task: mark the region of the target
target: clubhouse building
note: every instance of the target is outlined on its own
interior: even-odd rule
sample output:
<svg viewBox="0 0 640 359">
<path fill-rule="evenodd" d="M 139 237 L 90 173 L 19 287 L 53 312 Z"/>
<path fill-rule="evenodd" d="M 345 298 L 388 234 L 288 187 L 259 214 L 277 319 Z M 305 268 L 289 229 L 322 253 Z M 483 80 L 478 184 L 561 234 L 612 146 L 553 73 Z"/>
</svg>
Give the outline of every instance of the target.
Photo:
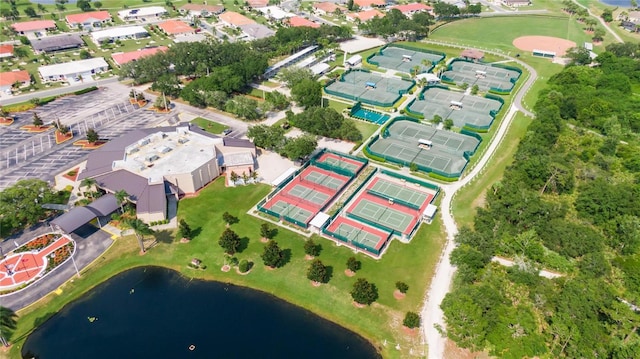
<svg viewBox="0 0 640 359">
<path fill-rule="evenodd" d="M 220 137 L 207 133 L 196 126 L 183 124 L 176 127 L 138 129 L 109 142 L 89 155 L 85 169 L 78 176 L 79 181 L 86 178 L 94 178 L 98 187 L 111 194 L 124 189 L 129 195 L 130 201 L 136 204 L 137 217 L 146 222 L 157 221 L 167 219 L 167 206 L 172 197 L 176 199 L 182 196 L 193 194 L 225 172 L 250 173 L 254 170 L 255 156 L 255 147 L 251 141 Z"/>
</svg>

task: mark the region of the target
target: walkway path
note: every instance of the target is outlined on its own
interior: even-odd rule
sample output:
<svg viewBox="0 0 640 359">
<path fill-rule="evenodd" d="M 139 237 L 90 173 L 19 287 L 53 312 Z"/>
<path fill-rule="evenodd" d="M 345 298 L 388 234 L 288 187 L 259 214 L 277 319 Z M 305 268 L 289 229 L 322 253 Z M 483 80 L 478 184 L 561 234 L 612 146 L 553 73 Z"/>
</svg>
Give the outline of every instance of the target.
<svg viewBox="0 0 640 359">
<path fill-rule="evenodd" d="M 424 306 L 421 312 L 423 320 L 423 330 L 428 346 L 428 358 L 444 358 L 445 339 L 436 328 L 445 328 L 444 317 L 440 305 L 450 288 L 455 269 L 449 260 L 450 255 L 455 246 L 454 239 L 458 231 L 451 209 L 452 201 L 457 191 L 472 181 L 484 168 L 489 161 L 504 137 L 510 125 L 518 111 L 522 112 L 528 116 L 533 117 L 533 113 L 525 109 L 522 104 L 522 99 L 537 79 L 537 72 L 530 66 L 517 59 L 498 53 L 482 50 L 488 53 L 506 57 L 524 67 L 531 75 L 518 90 L 491 143 L 473 169 L 462 179 L 454 183 L 441 185 L 443 195 L 440 210 L 447 235 L 447 241 L 428 291 L 425 295 Z M 428 43 L 441 44 L 436 41 L 429 40 Z M 453 47 L 464 48 L 469 47 L 452 45 Z"/>
<path fill-rule="evenodd" d="M 609 27 L 608 23 L 607 23 L 600 17 L 594 14 L 588 7 L 581 4 L 577 1 L 576 0 L 572 0 L 575 4 L 587 10 L 588 14 L 593 17 L 595 17 L 608 32 L 620 43 L 624 42 L 622 38 L 614 31 Z"/>
</svg>

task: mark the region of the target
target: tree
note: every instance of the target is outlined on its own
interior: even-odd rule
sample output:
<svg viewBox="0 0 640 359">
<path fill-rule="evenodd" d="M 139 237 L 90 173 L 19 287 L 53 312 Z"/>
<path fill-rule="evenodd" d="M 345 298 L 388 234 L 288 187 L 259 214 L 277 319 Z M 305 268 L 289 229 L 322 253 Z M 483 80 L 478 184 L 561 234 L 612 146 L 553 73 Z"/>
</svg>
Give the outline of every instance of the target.
<svg viewBox="0 0 640 359">
<path fill-rule="evenodd" d="M 266 245 L 262 254 L 261 257 L 265 265 L 272 268 L 278 268 L 284 265 L 286 261 L 283 249 L 282 251 L 276 241 L 269 241 Z"/>
<path fill-rule="evenodd" d="M 352 256 L 353 257 L 349 257 L 346 263 L 347 269 L 351 271 L 351 272 L 355 272 L 359 270 L 361 267 L 361 262 L 356 259 L 356 258 Z"/>
<path fill-rule="evenodd" d="M 5 107 L 0 107 L 0 117 L 5 118 L 10 118 L 9 115 L 10 114 L 9 111 L 7 111 Z"/>
<path fill-rule="evenodd" d="M 163 94 L 162 96 L 158 96 L 155 101 L 154 103 L 154 107 L 160 110 L 167 111 L 170 109 L 171 101 Z"/>
<path fill-rule="evenodd" d="M 91 144 L 95 144 L 99 139 L 99 135 L 95 129 L 91 128 L 89 128 L 86 133 L 87 141 Z"/>
<path fill-rule="evenodd" d="M 77 7 L 81 9 L 82 11 L 87 12 L 91 10 L 91 4 L 89 0 L 78 0 L 77 3 Z"/>
<path fill-rule="evenodd" d="M 476 84 L 474 84 L 471 89 L 471 94 L 473 95 L 477 95 L 479 91 L 479 86 Z"/>
<path fill-rule="evenodd" d="M 408 291 L 409 287 L 406 283 L 399 281 L 398 280 L 395 284 L 396 287 L 398 291 L 404 294 Z"/>
<path fill-rule="evenodd" d="M 223 249 L 226 254 L 231 255 L 235 254 L 240 246 L 241 242 L 240 238 L 235 232 L 228 228 L 221 234 L 221 236 L 218 243 Z"/>
<path fill-rule="evenodd" d="M 305 242 L 304 249 L 306 255 L 313 257 L 315 257 L 319 255 L 321 250 L 321 246 L 313 241 L 313 239 L 310 239 Z"/>
<path fill-rule="evenodd" d="M 596 28 L 595 28 L 592 40 L 596 42 L 601 42 L 606 34 L 606 32 L 603 28 L 599 27 L 598 27 Z"/>
<path fill-rule="evenodd" d="M 279 72 L 277 76 L 281 81 L 285 82 L 290 89 L 291 89 L 298 83 L 304 80 L 313 80 L 313 73 L 307 68 L 300 68 L 292 66 L 285 68 Z"/>
<path fill-rule="evenodd" d="M 24 58 L 28 56 L 29 54 L 29 53 L 26 47 L 20 46 L 16 47 L 14 47 L 14 53 L 13 51 L 14 56 L 18 57 L 19 58 Z"/>
<path fill-rule="evenodd" d="M 274 232 L 267 223 L 263 223 L 260 227 L 260 234 L 263 239 L 269 240 L 273 238 Z"/>
<path fill-rule="evenodd" d="M 121 190 L 116 191 L 114 194 L 116 200 L 119 204 L 121 212 L 123 212 L 124 214 L 123 203 L 128 200 L 130 196 L 126 191 L 121 189 Z"/>
<path fill-rule="evenodd" d="M 420 315 L 414 312 L 407 312 L 404 317 L 403 324 L 404 326 L 411 329 L 415 328 L 420 327 L 421 319 Z"/>
<path fill-rule="evenodd" d="M 38 16 L 35 10 L 32 6 L 28 6 L 23 10 L 25 14 L 26 15 L 33 18 Z"/>
<path fill-rule="evenodd" d="M 307 278 L 312 281 L 320 283 L 327 283 L 329 279 L 327 268 L 319 259 L 316 259 L 311 262 L 309 267 L 307 271 Z"/>
<path fill-rule="evenodd" d="M 447 119 L 445 120 L 444 121 L 444 126 L 443 124 L 444 129 L 449 130 L 454 127 L 454 123 L 452 119 Z"/>
<path fill-rule="evenodd" d="M 6 188 L 0 192 L 0 215 L 0 226 L 4 229 L 9 229 L 4 234 L 15 229 L 25 228 L 43 218 L 48 213 L 41 205 L 45 203 L 59 203 L 56 193 L 54 193 L 48 183 L 44 181 L 35 179 L 30 179 L 26 180 L 20 180 L 11 186 Z"/>
<path fill-rule="evenodd" d="M 9 341 L 13 332 L 17 326 L 17 321 L 18 315 L 12 310 L 8 308 L 0 306 L 0 341 L 5 347 L 9 347 Z"/>
<path fill-rule="evenodd" d="M 178 78 L 175 74 L 169 73 L 165 73 L 156 78 L 151 87 L 152 90 L 162 93 L 166 96 L 171 96 L 176 97 L 181 94 L 180 82 Z M 186 97 L 185 100 L 190 101 Z M 150 64 L 151 66 L 155 64 Z M 138 60 L 137 62 L 142 61 Z"/>
<path fill-rule="evenodd" d="M 601 17 L 604 21 L 609 22 L 613 21 L 613 13 L 611 9 L 607 9 L 603 10 Z"/>
<path fill-rule="evenodd" d="M 322 85 L 318 82 L 312 79 L 304 79 L 299 82 L 295 84 L 291 89 L 291 94 L 294 100 L 302 107 L 306 108 L 315 106 L 319 106 L 322 98 Z"/>
<path fill-rule="evenodd" d="M 238 222 L 238 218 L 225 211 L 222 216 L 223 221 L 227 224 L 227 226 L 234 224 Z"/>
<path fill-rule="evenodd" d="M 146 251 L 143 240 L 145 235 L 149 235 L 155 232 L 150 228 L 148 224 L 139 219 L 135 219 L 130 219 L 125 221 L 125 225 L 131 229 L 132 229 L 137 239 L 141 252 L 141 253 L 145 253 Z"/>
<path fill-rule="evenodd" d="M 79 54 L 80 59 L 88 59 L 92 57 L 90 53 L 86 50 L 84 49 L 80 51 Z"/>
<path fill-rule="evenodd" d="M 43 121 L 40 117 L 35 111 L 33 114 L 33 120 L 32 122 L 35 127 L 39 128 L 43 126 L 44 125 Z"/>
<path fill-rule="evenodd" d="M 438 125 L 443 122 L 443 120 L 441 116 L 436 114 L 433 118 L 432 121 L 433 124 Z"/>
<path fill-rule="evenodd" d="M 191 239 L 193 232 L 191 228 L 184 218 L 180 219 L 178 229 L 178 237 L 182 238 Z"/>
<path fill-rule="evenodd" d="M 289 159 L 293 160 L 304 159 L 314 151 L 317 147 L 317 142 L 314 136 L 307 135 L 306 135 L 287 140 L 282 150 L 282 151 Z"/>
<path fill-rule="evenodd" d="M 98 1 L 94 1 L 93 4 L 96 9 L 100 10 L 103 6 L 102 2 Z"/>
<path fill-rule="evenodd" d="M 374 284 L 369 282 L 363 278 L 358 278 L 354 284 L 352 289 L 350 293 L 354 301 L 360 304 L 364 304 L 369 305 L 378 299 L 378 292 L 377 288 Z"/>
<path fill-rule="evenodd" d="M 37 4 L 37 8 L 40 13 L 44 13 L 48 12 L 46 8 L 43 4 L 39 3 Z"/>
</svg>

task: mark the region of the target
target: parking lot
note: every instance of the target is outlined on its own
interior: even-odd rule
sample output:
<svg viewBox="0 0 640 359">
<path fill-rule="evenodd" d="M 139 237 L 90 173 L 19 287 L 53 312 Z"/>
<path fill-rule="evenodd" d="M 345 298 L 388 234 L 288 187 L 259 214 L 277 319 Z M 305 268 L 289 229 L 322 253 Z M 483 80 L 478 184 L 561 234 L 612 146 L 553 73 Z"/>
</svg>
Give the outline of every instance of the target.
<svg viewBox="0 0 640 359">
<path fill-rule="evenodd" d="M 38 107 L 36 111 L 46 124 L 59 119 L 62 124 L 70 126 L 74 136 L 73 140 L 56 145 L 53 129 L 43 133 L 29 133 L 18 128 L 32 124 L 32 112 L 26 112 L 18 115 L 14 124 L 7 127 L 0 127 L 0 190 L 3 189 L 21 179 L 38 178 L 52 183 L 55 174 L 85 159 L 89 151 L 73 145 L 74 140 L 84 139 L 88 128 L 95 128 L 103 140 L 116 138 L 133 129 L 143 127 L 151 127 L 167 120 L 175 119 L 175 113 L 159 114 L 145 108 L 141 109 L 129 103 L 126 93 L 107 87 L 84 95 L 64 97 L 43 106 Z"/>
</svg>

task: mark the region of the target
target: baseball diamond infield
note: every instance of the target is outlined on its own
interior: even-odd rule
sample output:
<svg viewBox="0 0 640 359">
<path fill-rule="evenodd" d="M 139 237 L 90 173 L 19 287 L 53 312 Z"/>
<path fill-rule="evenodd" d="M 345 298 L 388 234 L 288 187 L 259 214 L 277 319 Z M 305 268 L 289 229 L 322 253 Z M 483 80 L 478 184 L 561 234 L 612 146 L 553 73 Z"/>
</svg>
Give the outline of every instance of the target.
<svg viewBox="0 0 640 359">
<path fill-rule="evenodd" d="M 557 56 L 564 56 L 569 48 L 575 47 L 576 43 L 572 41 L 555 37 L 543 36 L 524 36 L 516 38 L 513 42 L 513 45 L 519 49 L 526 51 L 540 50 L 552 52 L 555 52 Z"/>
</svg>

